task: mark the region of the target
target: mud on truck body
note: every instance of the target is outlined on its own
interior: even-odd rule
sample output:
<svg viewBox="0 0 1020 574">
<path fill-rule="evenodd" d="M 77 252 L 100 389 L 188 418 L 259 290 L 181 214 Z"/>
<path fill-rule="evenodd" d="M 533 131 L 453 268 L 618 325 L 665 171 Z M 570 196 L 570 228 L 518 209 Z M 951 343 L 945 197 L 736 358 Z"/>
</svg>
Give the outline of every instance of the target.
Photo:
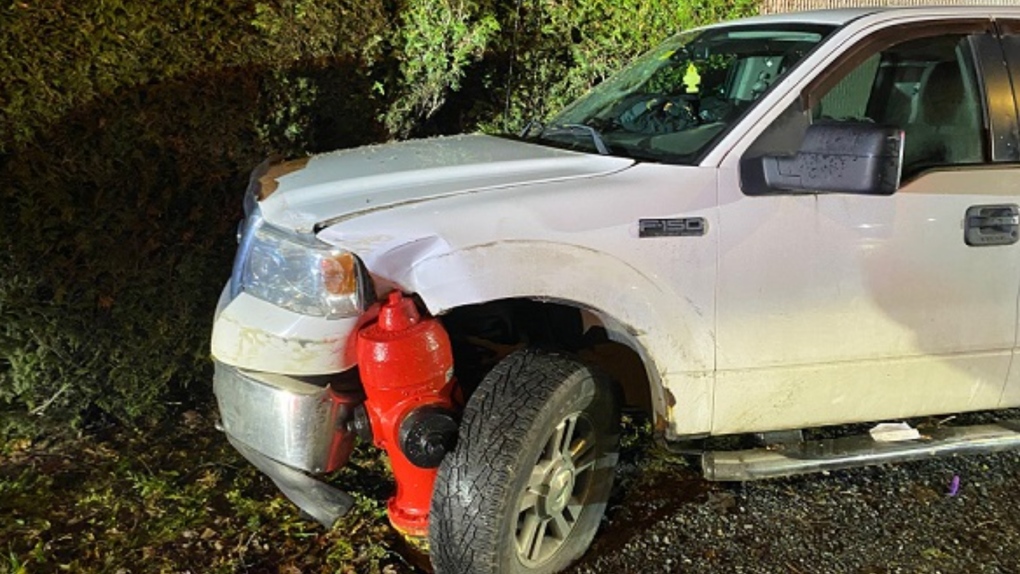
<svg viewBox="0 0 1020 574">
<path fill-rule="evenodd" d="M 876 442 L 866 436 L 805 443 L 800 429 L 1020 406 L 1020 361 L 1016 361 L 1020 283 L 1020 140 L 1014 87 L 1020 79 L 1020 9 L 933 8 L 827 11 L 752 18 L 680 33 L 598 86 L 544 125 L 533 123 L 518 137 L 467 135 L 371 146 L 261 166 L 252 174 L 233 272 L 219 302 L 212 337 L 216 394 L 226 437 L 307 513 L 329 526 L 351 506 L 351 496 L 316 477 L 345 465 L 357 436 L 387 451 L 397 487 L 387 507 L 392 524 L 405 535 L 426 540 L 437 572 L 556 572 L 582 555 L 598 528 L 612 484 L 621 407 L 645 409 L 657 434 L 668 443 L 716 435 L 753 434 L 783 447 L 703 452 L 704 473 L 714 480 L 745 480 L 945 453 L 1014 447 L 1020 435 L 1007 423 L 941 430 L 902 441 Z"/>
</svg>

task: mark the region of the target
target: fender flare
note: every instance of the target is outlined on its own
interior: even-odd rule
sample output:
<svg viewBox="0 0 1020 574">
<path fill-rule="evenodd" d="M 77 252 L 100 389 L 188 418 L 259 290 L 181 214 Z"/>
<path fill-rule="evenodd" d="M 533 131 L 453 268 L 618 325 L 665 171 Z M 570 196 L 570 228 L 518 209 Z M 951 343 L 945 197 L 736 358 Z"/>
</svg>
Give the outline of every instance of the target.
<svg viewBox="0 0 1020 574">
<path fill-rule="evenodd" d="M 668 390 L 664 379 L 681 364 L 686 371 L 712 369 L 713 357 L 694 357 L 689 354 L 693 335 L 685 325 L 684 314 L 697 312 L 688 301 L 669 292 L 640 270 L 614 256 L 586 247 L 549 241 L 527 240 L 507 240 L 476 245 L 431 255 L 416 262 L 400 282 L 405 289 L 418 295 L 431 313 L 438 315 L 457 307 L 502 299 L 519 298 L 562 303 L 592 312 L 602 321 L 613 340 L 626 345 L 638 354 L 645 365 L 657 429 L 664 430 L 665 422 L 671 419 L 675 400 Z"/>
</svg>

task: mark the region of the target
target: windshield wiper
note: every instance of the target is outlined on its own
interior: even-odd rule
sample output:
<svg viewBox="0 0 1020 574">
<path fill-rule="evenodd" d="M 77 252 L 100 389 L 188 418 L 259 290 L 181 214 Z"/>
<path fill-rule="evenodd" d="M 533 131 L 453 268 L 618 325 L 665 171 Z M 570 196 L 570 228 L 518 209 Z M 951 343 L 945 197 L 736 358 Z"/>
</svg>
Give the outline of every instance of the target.
<svg viewBox="0 0 1020 574">
<path fill-rule="evenodd" d="M 609 155 L 609 150 L 598 130 L 590 126 L 582 124 L 560 124 L 544 128 L 538 133 L 537 137 L 565 132 L 570 133 L 581 131 L 585 132 L 590 135 L 599 154 L 604 155 Z"/>
<path fill-rule="evenodd" d="M 539 133 L 535 136 L 538 137 L 544 129 L 544 124 L 537 119 L 533 119 L 528 121 L 528 122 L 518 135 L 519 138 L 525 139 L 529 136 L 532 130 L 537 128 Z"/>
</svg>

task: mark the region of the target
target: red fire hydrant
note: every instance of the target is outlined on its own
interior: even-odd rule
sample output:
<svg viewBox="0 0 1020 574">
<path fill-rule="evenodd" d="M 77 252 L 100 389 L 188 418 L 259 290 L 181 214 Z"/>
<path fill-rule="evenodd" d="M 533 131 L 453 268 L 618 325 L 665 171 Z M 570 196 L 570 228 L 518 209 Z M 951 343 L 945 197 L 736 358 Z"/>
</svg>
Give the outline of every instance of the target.
<svg viewBox="0 0 1020 574">
<path fill-rule="evenodd" d="M 456 409 L 451 398 L 454 388 L 452 351 L 449 338 L 439 321 L 433 318 L 422 319 L 411 299 L 404 298 L 399 292 L 392 292 L 381 309 L 377 321 L 362 328 L 358 335 L 357 352 L 360 376 L 366 396 L 365 405 L 371 427 L 373 442 L 388 453 L 396 483 L 396 493 L 388 502 L 388 515 L 393 526 L 407 536 L 427 536 L 430 502 L 438 466 L 446 452 L 452 449 L 457 435 Z"/>
</svg>

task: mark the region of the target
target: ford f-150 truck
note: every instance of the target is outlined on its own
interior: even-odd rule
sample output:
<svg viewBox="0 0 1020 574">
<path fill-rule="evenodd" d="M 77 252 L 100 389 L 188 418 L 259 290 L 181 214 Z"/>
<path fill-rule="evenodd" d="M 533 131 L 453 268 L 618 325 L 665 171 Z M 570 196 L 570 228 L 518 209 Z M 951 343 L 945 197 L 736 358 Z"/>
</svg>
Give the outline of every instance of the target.
<svg viewBox="0 0 1020 574">
<path fill-rule="evenodd" d="M 547 121 L 531 123 L 519 136 L 465 135 L 364 147 L 260 166 L 251 175 L 233 272 L 218 304 L 212 336 L 216 392 L 223 429 L 231 442 L 306 513 L 329 526 L 351 506 L 350 495 L 319 477 L 346 464 L 357 436 L 387 451 L 397 488 L 388 505 L 390 521 L 402 533 L 426 542 L 437 573 L 557 572 L 582 555 L 598 528 L 612 484 L 621 407 L 646 409 L 656 432 L 667 443 L 717 435 L 757 435 L 763 447 L 702 453 L 705 475 L 713 480 L 745 480 L 941 454 L 1008 448 L 1020 445 L 1020 428 L 1012 422 L 940 429 L 878 440 L 869 435 L 804 442 L 801 430 L 839 424 L 897 422 L 917 416 L 1019 407 L 1020 227 L 1020 8 L 928 8 L 823 11 L 758 17 L 686 31 L 669 39 Z"/>
</svg>

